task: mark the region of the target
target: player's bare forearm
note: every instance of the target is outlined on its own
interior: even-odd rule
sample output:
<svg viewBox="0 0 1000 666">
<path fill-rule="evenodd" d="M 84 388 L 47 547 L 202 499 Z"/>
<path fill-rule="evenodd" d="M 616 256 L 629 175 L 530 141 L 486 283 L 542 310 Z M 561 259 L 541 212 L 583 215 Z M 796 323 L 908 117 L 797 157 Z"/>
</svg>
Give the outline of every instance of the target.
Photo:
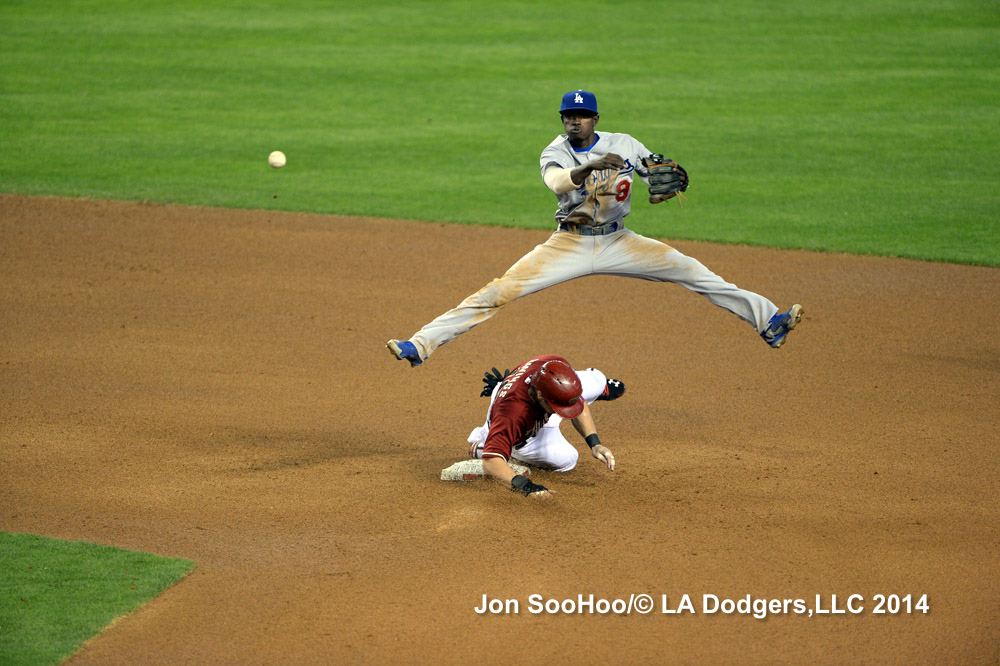
<svg viewBox="0 0 1000 666">
<path fill-rule="evenodd" d="M 614 456 L 610 450 L 600 442 L 589 406 L 585 405 L 584 409 L 578 417 L 572 420 L 573 426 L 581 436 L 583 436 L 591 450 L 593 457 L 606 464 L 610 471 L 614 471 L 615 467 L 615 460 Z"/>
<path fill-rule="evenodd" d="M 589 405 L 585 403 L 584 407 L 580 415 L 576 418 L 572 420 L 572 424 L 579 434 L 585 439 L 590 435 L 596 434 L 596 428 Z"/>
<path fill-rule="evenodd" d="M 590 161 L 585 164 L 575 168 L 571 172 L 571 179 L 574 184 L 581 185 L 592 172 L 608 169 L 621 169 L 624 165 L 624 161 L 622 157 L 614 153 L 608 153 L 608 154 Z"/>
<path fill-rule="evenodd" d="M 483 458 L 483 470 L 490 476 L 509 488 L 511 487 L 511 480 L 516 474 L 506 461 L 502 458 L 497 456 L 489 456 Z"/>
<path fill-rule="evenodd" d="M 483 457 L 483 468 L 486 473 L 510 489 L 530 497 L 543 499 L 551 497 L 554 492 L 543 486 L 533 483 L 526 477 L 515 473 L 514 471 L 504 459 L 496 456 Z"/>
</svg>

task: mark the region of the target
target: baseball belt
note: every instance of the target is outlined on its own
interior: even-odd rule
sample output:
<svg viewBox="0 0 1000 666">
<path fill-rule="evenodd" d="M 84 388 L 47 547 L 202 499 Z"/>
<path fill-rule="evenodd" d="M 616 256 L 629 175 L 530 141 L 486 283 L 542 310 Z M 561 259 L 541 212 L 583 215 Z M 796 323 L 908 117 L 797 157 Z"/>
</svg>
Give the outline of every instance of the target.
<svg viewBox="0 0 1000 666">
<path fill-rule="evenodd" d="M 563 222 L 559 224 L 559 230 L 586 236 L 606 235 L 624 229 L 624 224 L 621 220 L 616 222 L 608 223 L 601 225 L 583 225 Z"/>
</svg>

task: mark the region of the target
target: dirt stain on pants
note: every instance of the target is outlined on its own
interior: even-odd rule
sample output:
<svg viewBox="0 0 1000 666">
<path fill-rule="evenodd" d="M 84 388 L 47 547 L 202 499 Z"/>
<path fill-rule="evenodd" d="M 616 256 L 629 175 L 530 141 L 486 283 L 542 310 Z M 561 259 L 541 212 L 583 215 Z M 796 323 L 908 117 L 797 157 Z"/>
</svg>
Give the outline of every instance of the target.
<svg viewBox="0 0 1000 666">
<path fill-rule="evenodd" d="M 626 229 L 604 236 L 585 236 L 558 231 L 519 260 L 502 276 L 495 279 L 455 307 L 427 324 L 411 338 L 423 358 L 429 357 L 436 349 L 490 318 L 512 301 L 563 282 L 585 276 L 600 274 L 676 283 L 704 296 L 714 304 L 735 314 L 752 325 L 759 332 L 764 330 L 770 317 L 777 312 L 776 306 L 763 296 L 740 289 L 712 272 L 696 260 L 659 241 L 647 238 Z"/>
</svg>

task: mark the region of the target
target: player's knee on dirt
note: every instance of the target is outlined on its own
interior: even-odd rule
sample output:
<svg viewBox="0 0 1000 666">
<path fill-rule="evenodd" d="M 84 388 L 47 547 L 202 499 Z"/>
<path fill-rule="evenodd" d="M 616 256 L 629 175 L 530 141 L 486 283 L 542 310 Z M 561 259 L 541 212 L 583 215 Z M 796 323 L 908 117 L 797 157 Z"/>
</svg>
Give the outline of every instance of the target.
<svg viewBox="0 0 1000 666">
<path fill-rule="evenodd" d="M 514 451 L 512 458 L 529 465 L 556 472 L 568 472 L 575 468 L 579 458 L 579 454 L 576 448 L 560 437 L 561 443 L 554 446 L 549 446 L 539 449 L 525 451 Z"/>
<path fill-rule="evenodd" d="M 552 471 L 559 472 L 568 472 L 576 467 L 579 457 L 579 453 L 576 448 L 572 446 L 568 446 L 561 450 L 559 457 L 552 460 Z"/>
</svg>

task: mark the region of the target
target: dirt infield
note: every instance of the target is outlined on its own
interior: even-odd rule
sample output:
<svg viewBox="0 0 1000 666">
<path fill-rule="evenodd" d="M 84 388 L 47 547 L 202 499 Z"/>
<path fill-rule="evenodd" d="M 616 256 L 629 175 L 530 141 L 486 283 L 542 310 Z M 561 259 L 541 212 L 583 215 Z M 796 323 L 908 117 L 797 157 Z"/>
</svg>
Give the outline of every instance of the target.
<svg viewBox="0 0 1000 666">
<path fill-rule="evenodd" d="M 0 377 L 0 529 L 102 543 L 192 559 L 199 567 L 186 579 L 88 644 L 71 664 L 542 663 L 996 663 L 1000 658 L 998 451 L 1000 443 L 1000 269 L 692 243 L 674 244 L 733 282 L 784 305 L 801 301 L 807 314 L 782 350 L 770 350 L 745 323 L 680 287 L 604 276 L 577 280 L 519 301 L 414 369 L 389 357 L 384 340 L 408 335 L 504 270 L 548 232 L 0 195 Z M 627 383 L 623 399 L 593 407 L 599 431 L 619 462 L 613 475 L 587 455 L 570 474 L 535 473 L 559 494 L 553 502 L 531 502 L 487 482 L 443 483 L 439 471 L 465 455 L 465 437 L 483 418 L 487 400 L 478 397 L 484 369 L 510 367 L 538 353 L 561 353 L 577 366 L 595 366 Z M 812 608 L 845 610 L 850 594 L 861 613 L 706 613 L 704 594 L 735 601 L 802 599 Z M 529 599 L 626 601 L 639 593 L 652 595 L 653 613 L 532 613 Z M 928 598 L 929 612 L 875 614 L 879 594 Z M 477 614 L 483 597 L 518 600 L 519 613 Z M 695 612 L 663 613 L 679 607 L 686 593 Z"/>
</svg>

